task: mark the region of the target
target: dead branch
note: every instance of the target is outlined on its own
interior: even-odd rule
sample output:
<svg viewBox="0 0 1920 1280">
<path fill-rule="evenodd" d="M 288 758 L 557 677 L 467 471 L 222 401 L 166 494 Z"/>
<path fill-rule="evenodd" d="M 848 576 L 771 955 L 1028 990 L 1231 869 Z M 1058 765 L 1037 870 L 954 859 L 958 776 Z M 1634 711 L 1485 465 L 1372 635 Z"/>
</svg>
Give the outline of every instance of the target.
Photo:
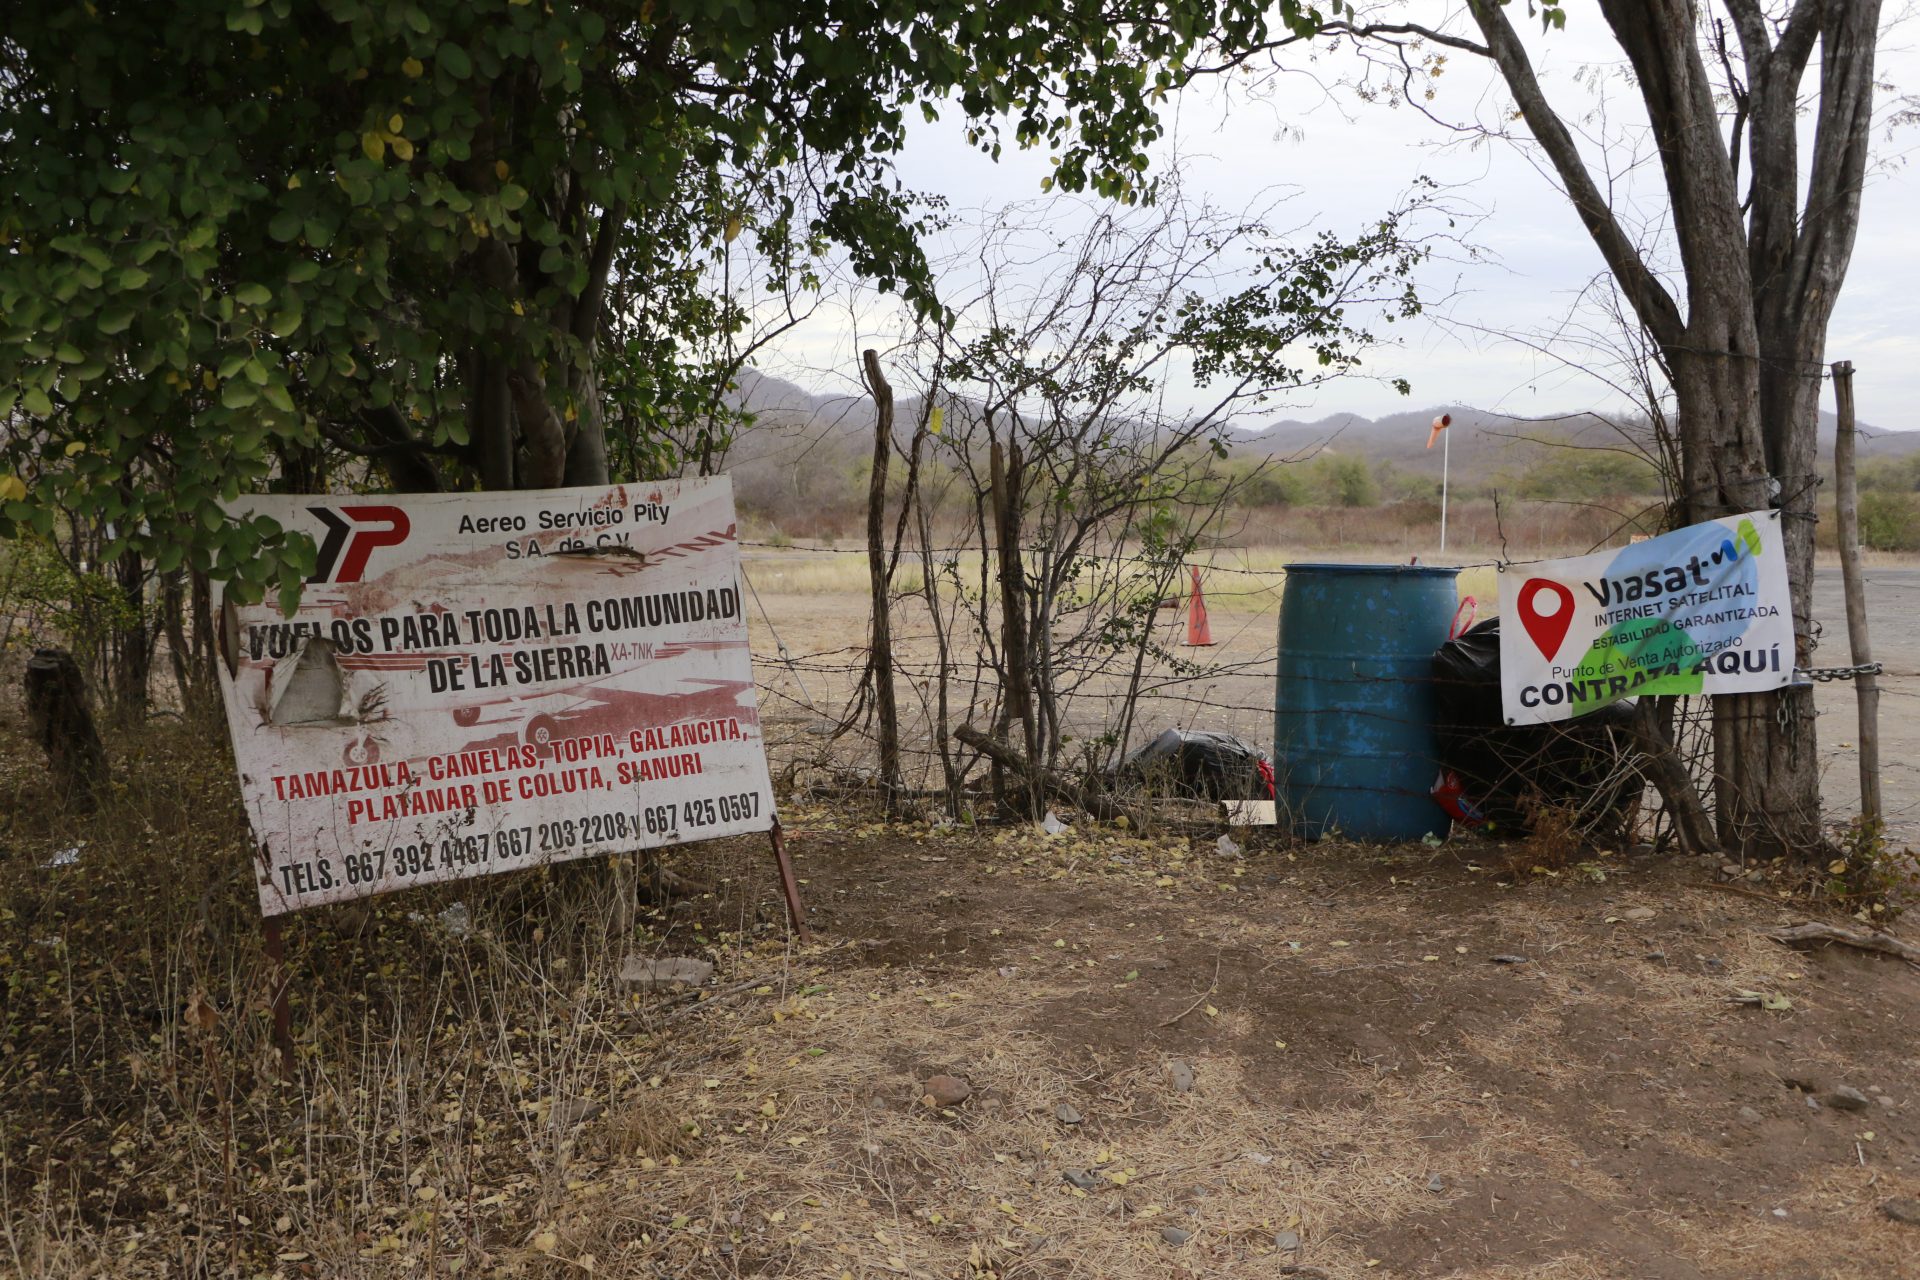
<svg viewBox="0 0 1920 1280">
<path fill-rule="evenodd" d="M 1025 756 L 1015 748 L 969 725 L 963 725 L 955 729 L 953 736 L 1018 777 L 1037 784 L 1048 793 L 1102 820 L 1125 818 L 1134 829 L 1140 829 L 1139 819 L 1103 792 L 1076 784 L 1054 771 L 1030 764 Z"/>
<path fill-rule="evenodd" d="M 1894 956 L 1920 968 L 1920 947 L 1878 932 L 1851 929 L 1827 923 L 1812 921 L 1766 933 L 1767 937 L 1788 946 L 1804 946 L 1820 943 L 1834 943 Z"/>
<path fill-rule="evenodd" d="M 1173 1026 L 1202 1005 L 1216 990 L 1220 969 L 1220 956 L 1217 952 L 1214 972 L 1207 988 L 1195 1000 L 1179 1013 L 1157 1025 L 1157 1029 L 1163 1029 Z"/>
<path fill-rule="evenodd" d="M 1655 699 L 1642 699 L 1634 715 L 1632 726 L 1633 737 L 1642 754 L 1644 774 L 1656 789 L 1674 822 L 1674 830 L 1684 853 L 1718 852 L 1719 846 L 1712 823 L 1683 761 L 1659 721 Z"/>
</svg>

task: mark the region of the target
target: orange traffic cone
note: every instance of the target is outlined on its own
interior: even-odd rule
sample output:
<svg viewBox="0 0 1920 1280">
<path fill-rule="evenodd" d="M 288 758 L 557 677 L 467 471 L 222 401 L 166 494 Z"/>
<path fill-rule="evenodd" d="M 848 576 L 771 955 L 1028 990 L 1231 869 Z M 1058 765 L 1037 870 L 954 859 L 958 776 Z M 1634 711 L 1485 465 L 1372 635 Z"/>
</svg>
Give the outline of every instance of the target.
<svg viewBox="0 0 1920 1280">
<path fill-rule="evenodd" d="M 1213 645 L 1207 612 L 1201 585 L 1200 570 L 1191 567 L 1192 589 L 1189 609 L 1187 642 L 1189 646 L 1204 647 Z"/>
</svg>

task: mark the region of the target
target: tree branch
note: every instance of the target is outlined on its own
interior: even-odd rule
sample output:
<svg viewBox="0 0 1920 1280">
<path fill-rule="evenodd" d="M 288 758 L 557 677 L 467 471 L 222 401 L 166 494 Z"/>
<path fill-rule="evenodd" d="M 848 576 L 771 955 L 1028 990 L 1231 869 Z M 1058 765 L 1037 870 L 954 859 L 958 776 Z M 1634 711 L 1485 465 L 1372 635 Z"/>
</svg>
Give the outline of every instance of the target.
<svg viewBox="0 0 1920 1280">
<path fill-rule="evenodd" d="M 508 382 L 528 457 L 523 488 L 553 488 L 563 484 L 568 443 L 565 425 L 547 398 L 545 381 L 531 360 L 524 360 L 508 374 Z"/>
<path fill-rule="evenodd" d="M 1676 302 L 1648 268 L 1590 175 L 1566 126 L 1548 104 L 1522 44 L 1498 0 L 1469 0 L 1469 9 L 1487 39 L 1488 48 L 1535 139 L 1545 151 L 1576 210 L 1640 320 L 1662 345 L 1678 345 L 1685 329 Z"/>
<path fill-rule="evenodd" d="M 1802 332 L 1824 330 L 1853 250 L 1869 149 L 1879 0 L 1851 0 L 1826 6 L 1826 25 L 1820 31 L 1822 50 L 1821 89 L 1810 168 L 1808 204 L 1803 212 L 1789 270 L 1791 297 L 1805 300 L 1806 309 L 1801 319 Z"/>
<path fill-rule="evenodd" d="M 588 279 L 573 314 L 571 329 L 573 336 L 585 346 L 590 348 L 597 333 L 615 246 L 624 225 L 626 208 L 624 201 L 617 201 L 602 214 L 590 260 Z"/>
<path fill-rule="evenodd" d="M 380 409 L 363 409 L 358 416 L 378 442 L 364 450 L 351 448 L 329 431 L 329 438 L 342 447 L 369 457 L 377 457 L 388 473 L 395 487 L 402 492 L 413 493 L 439 492 L 442 488 L 439 476 L 428 457 L 428 448 L 415 438 L 408 424 L 396 408 L 390 404 Z"/>
</svg>

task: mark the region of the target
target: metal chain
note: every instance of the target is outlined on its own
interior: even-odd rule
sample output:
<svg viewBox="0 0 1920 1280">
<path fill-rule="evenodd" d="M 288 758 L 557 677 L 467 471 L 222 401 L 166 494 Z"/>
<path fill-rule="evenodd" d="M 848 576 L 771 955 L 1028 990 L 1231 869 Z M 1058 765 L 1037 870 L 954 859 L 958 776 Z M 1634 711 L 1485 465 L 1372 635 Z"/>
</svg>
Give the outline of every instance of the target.
<svg viewBox="0 0 1920 1280">
<path fill-rule="evenodd" d="M 1851 680 L 1858 676 L 1879 675 L 1883 673 L 1883 664 L 1877 661 L 1853 666 L 1825 668 L 1797 668 L 1795 674 L 1820 682 L 1829 682 L 1835 680 Z"/>
</svg>

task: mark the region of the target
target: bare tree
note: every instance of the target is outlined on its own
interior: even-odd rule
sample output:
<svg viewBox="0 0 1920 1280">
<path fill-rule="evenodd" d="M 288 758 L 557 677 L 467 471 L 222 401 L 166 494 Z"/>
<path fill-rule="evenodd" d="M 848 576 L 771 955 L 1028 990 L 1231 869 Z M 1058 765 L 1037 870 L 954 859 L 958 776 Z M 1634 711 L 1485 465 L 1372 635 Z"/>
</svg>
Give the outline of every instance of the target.
<svg viewBox="0 0 1920 1280">
<path fill-rule="evenodd" d="M 1403 210 L 1348 241 L 1323 232 L 1291 241 L 1257 217 L 1233 217 L 1187 203 L 1174 185 L 1150 209 L 1099 212 L 1075 235 L 1039 225 L 1024 205 L 1005 211 L 987 225 L 973 251 L 976 291 L 956 302 L 950 321 L 922 329 L 919 380 L 944 386 L 959 407 L 935 445 L 934 460 L 958 477 L 956 512 L 978 551 L 934 563 L 947 598 L 959 601 L 999 687 L 994 726 L 1035 769 L 1053 769 L 1071 754 L 1089 771 L 1109 765 L 1120 744 L 1114 695 L 1130 703 L 1149 654 L 1179 662 L 1152 640 L 1155 610 L 1232 497 L 1219 469 L 1234 423 L 1269 397 L 1355 373 L 1374 338 L 1354 317 L 1361 314 L 1409 315 L 1418 308 L 1410 277 L 1424 250 L 1403 232 Z M 1026 813 L 1043 803 L 1036 774 L 1001 788 L 1002 804 Z M 1169 411 L 1166 385 L 1190 379 L 1200 404 Z M 1070 708 L 1083 697 L 1096 710 L 1077 718 Z M 929 573 L 928 607 L 941 612 Z"/>
</svg>

